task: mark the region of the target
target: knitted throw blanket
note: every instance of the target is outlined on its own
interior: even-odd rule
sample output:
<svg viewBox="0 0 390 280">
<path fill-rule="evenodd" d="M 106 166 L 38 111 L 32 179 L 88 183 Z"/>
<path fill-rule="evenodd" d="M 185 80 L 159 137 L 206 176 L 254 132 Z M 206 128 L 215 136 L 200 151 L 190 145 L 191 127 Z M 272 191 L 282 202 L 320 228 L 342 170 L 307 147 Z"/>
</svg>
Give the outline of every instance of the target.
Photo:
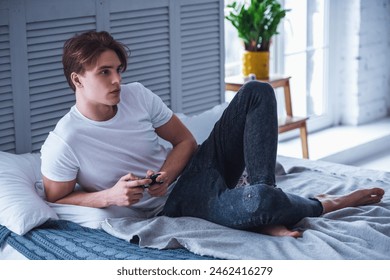
<svg viewBox="0 0 390 280">
<path fill-rule="evenodd" d="M 161 250 L 146 248 L 141 248 L 136 244 L 117 238 L 109 234 L 102 230 L 83 227 L 72 222 L 60 220 L 61 221 L 50 221 L 22 236 L 20 236 L 10 231 L 5 227 L 0 225 L 0 247 L 3 243 L 7 243 L 29 259 L 36 260 L 139 260 L 143 259 L 156 260 L 168 260 L 172 259 L 176 260 L 193 259 L 213 259 L 211 258 L 194 254 L 184 249 L 173 249 Z"/>
</svg>

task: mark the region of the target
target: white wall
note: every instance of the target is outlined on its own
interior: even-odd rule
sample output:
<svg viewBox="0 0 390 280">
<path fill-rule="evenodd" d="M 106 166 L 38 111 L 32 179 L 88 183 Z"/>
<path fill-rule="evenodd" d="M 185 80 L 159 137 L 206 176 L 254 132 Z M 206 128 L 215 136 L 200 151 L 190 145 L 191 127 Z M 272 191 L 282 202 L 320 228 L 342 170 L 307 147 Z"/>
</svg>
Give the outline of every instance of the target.
<svg viewBox="0 0 390 280">
<path fill-rule="evenodd" d="M 338 50 L 336 59 L 339 61 L 336 71 L 337 75 L 336 84 L 337 94 L 341 97 L 340 110 L 340 123 L 347 124 L 357 125 L 365 123 L 390 115 L 390 0 L 344 0 L 342 1 L 337 1 L 338 9 L 337 21 L 339 26 L 332 32 L 339 32 L 338 37 L 339 42 L 337 42 Z"/>
</svg>

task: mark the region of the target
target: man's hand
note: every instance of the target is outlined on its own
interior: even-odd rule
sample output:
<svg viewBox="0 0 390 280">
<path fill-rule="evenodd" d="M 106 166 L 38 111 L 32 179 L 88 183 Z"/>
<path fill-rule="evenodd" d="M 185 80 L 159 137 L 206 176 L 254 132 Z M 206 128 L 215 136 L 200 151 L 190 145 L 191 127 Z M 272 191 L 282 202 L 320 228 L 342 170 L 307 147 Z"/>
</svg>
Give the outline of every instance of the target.
<svg viewBox="0 0 390 280">
<path fill-rule="evenodd" d="M 160 174 L 156 179 L 157 184 L 150 185 L 148 189 L 147 190 L 151 196 L 157 197 L 164 196 L 167 192 L 167 191 L 169 184 L 169 178 L 167 172 L 157 172 Z M 148 178 L 153 175 L 157 173 L 151 170 L 148 170 L 146 176 Z M 149 180 L 150 184 L 151 180 Z"/>
<path fill-rule="evenodd" d="M 133 174 L 129 173 L 119 179 L 119 180 L 112 188 L 108 189 L 106 195 L 107 195 L 106 199 L 109 205 L 125 206 L 126 207 L 130 206 L 138 202 L 142 199 L 144 190 L 142 186 L 151 183 L 151 179 L 141 179 Z"/>
</svg>

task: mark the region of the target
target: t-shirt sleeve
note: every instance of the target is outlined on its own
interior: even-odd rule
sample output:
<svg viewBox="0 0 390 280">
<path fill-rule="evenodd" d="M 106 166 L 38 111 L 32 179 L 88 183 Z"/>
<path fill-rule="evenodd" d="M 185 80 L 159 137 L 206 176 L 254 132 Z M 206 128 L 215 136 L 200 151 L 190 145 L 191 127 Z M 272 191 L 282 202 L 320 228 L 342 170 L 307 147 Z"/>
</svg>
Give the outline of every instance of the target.
<svg viewBox="0 0 390 280">
<path fill-rule="evenodd" d="M 53 132 L 51 132 L 43 145 L 41 149 L 41 171 L 44 176 L 51 180 L 61 182 L 69 181 L 73 180 L 77 177 L 78 169 L 78 164 L 77 160 L 70 147 L 58 136 Z"/>
<path fill-rule="evenodd" d="M 173 114 L 172 110 L 168 108 L 168 106 L 163 102 L 161 98 L 150 90 L 145 87 L 144 86 L 145 95 L 144 93 L 147 108 L 150 115 L 152 124 L 154 128 L 157 128 L 167 123 L 171 118 Z"/>
</svg>

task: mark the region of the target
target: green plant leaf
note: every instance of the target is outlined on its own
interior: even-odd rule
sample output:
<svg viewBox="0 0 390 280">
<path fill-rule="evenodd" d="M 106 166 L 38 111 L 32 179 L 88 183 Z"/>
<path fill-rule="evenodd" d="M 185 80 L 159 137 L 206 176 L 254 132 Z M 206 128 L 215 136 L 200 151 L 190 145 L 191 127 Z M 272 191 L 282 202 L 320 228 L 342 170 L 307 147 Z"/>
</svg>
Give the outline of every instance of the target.
<svg viewBox="0 0 390 280">
<path fill-rule="evenodd" d="M 278 34 L 277 29 L 281 21 L 289 10 L 283 9 L 280 3 L 276 0 L 251 0 L 249 5 L 240 4 L 235 1 L 231 4 L 227 5 L 229 12 L 225 19 L 229 21 L 237 29 L 239 38 L 240 38 L 244 41 L 245 49 L 251 51 L 269 51 L 270 43 L 273 36 Z"/>
</svg>

